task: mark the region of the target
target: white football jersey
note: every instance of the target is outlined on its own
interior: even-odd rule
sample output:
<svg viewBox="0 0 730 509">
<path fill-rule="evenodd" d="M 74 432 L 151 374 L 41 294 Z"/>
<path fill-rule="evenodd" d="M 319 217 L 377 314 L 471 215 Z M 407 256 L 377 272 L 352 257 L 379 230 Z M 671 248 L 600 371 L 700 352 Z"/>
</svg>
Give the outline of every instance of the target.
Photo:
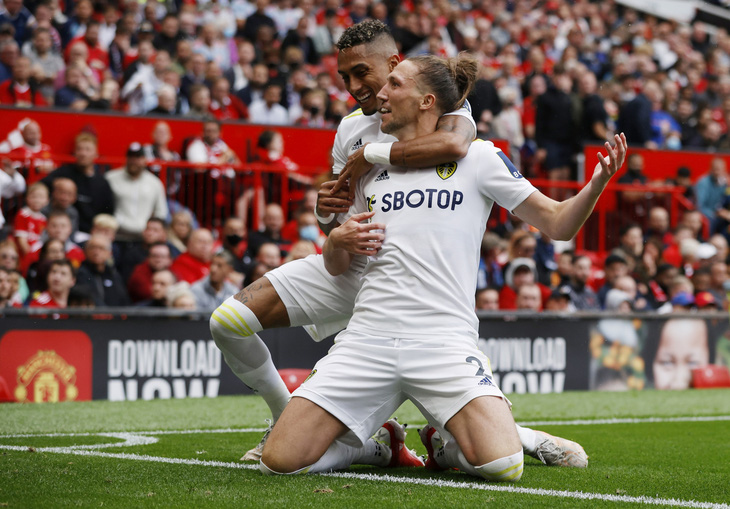
<svg viewBox="0 0 730 509">
<path fill-rule="evenodd" d="M 477 338 L 478 322 L 474 309 L 477 272 L 482 239 L 488 218 L 494 202 L 511 211 L 536 190 L 519 172 L 504 154 L 490 142 L 478 140 L 473 142 L 465 158 L 427 170 L 377 165 L 358 183 L 353 213 L 369 210 L 376 211 L 372 221 L 386 224 L 385 237 L 381 250 L 370 258 L 361 280 L 362 284 L 348 329 L 373 335 L 400 338 L 421 338 L 425 335 L 445 337 L 464 334 Z"/>
</svg>

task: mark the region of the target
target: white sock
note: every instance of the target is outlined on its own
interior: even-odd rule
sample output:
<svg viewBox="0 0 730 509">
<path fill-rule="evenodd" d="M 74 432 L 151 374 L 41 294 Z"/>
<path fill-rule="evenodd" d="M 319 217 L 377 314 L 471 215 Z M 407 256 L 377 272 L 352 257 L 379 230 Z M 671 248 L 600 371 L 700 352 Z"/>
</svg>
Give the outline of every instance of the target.
<svg viewBox="0 0 730 509">
<path fill-rule="evenodd" d="M 523 427 L 516 424 L 517 431 L 523 448 L 524 452 L 530 455 L 534 455 L 538 444 L 538 437 L 537 433 L 533 430 L 529 428 Z"/>
<path fill-rule="evenodd" d="M 475 468 L 479 475 L 490 481 L 503 482 L 516 482 L 521 478 L 523 471 L 523 460 L 524 462 L 523 450 L 509 456 L 503 457 Z"/>
<path fill-rule="evenodd" d="M 451 438 L 440 451 L 435 453 L 437 464 L 443 468 L 456 468 L 469 474 L 476 477 L 481 477 L 482 475 L 477 471 L 475 467 L 468 462 L 455 439 Z"/>
<path fill-rule="evenodd" d="M 269 350 L 256 332 L 262 330 L 262 326 L 252 311 L 233 297 L 229 298 L 213 312 L 210 321 L 210 328 L 212 336 L 224 356 L 226 362 L 237 377 L 264 399 L 271 411 L 276 422 L 290 398 L 290 394 L 272 361 Z"/>
<path fill-rule="evenodd" d="M 378 443 L 370 438 L 363 447 L 355 447 L 344 443 L 340 441 L 335 441 L 331 445 L 318 461 L 309 467 L 308 472 L 314 473 L 319 472 L 326 472 L 345 469 L 354 464 L 361 464 L 381 466 L 386 466 L 390 461 L 391 457 L 391 453 L 390 449 Z"/>
</svg>

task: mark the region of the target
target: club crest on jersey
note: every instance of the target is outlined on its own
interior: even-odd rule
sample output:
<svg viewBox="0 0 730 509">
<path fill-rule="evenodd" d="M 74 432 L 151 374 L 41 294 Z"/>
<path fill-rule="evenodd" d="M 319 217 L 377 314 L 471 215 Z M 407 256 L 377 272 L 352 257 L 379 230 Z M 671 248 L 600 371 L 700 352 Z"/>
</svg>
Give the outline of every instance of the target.
<svg viewBox="0 0 730 509">
<path fill-rule="evenodd" d="M 445 180 L 452 176 L 455 172 L 457 168 L 457 162 L 452 162 L 450 163 L 442 164 L 436 167 L 436 171 L 441 179 Z"/>
<path fill-rule="evenodd" d="M 368 211 L 371 212 L 373 211 L 373 207 L 376 202 L 376 198 L 375 195 L 371 195 L 373 196 L 367 197 L 367 203 Z"/>
</svg>

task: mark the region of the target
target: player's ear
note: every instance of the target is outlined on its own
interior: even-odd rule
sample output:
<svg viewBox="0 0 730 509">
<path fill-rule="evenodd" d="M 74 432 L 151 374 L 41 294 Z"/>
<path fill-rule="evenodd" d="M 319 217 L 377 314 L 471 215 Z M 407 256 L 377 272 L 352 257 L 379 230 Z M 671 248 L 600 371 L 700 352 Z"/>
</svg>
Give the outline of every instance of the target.
<svg viewBox="0 0 730 509">
<path fill-rule="evenodd" d="M 395 67 L 400 63 L 400 59 L 399 55 L 395 54 L 394 54 L 390 56 L 388 60 L 389 72 L 392 72 Z"/>
<path fill-rule="evenodd" d="M 420 109 L 422 110 L 426 110 L 430 109 L 434 107 L 436 103 L 434 94 L 429 93 L 422 96 L 420 104 Z"/>
</svg>

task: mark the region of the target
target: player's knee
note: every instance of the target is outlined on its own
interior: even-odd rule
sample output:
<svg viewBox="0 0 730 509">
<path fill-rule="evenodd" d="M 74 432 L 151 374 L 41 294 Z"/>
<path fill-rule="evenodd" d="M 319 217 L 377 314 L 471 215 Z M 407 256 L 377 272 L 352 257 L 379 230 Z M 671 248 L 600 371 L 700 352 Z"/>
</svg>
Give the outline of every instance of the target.
<svg viewBox="0 0 730 509">
<path fill-rule="evenodd" d="M 516 482 L 522 477 L 524 461 L 523 451 L 521 450 L 514 454 L 507 456 L 498 459 L 483 465 L 475 467 L 482 477 L 488 480 L 498 482 Z"/>
<path fill-rule="evenodd" d="M 288 475 L 306 473 L 310 467 L 308 466 L 303 467 L 290 461 L 283 457 L 279 457 L 276 453 L 268 452 L 265 447 L 259 464 L 259 470 L 265 475 Z"/>
<path fill-rule="evenodd" d="M 235 308 L 232 304 L 233 296 L 218 307 L 211 315 L 209 323 L 211 334 L 215 341 L 220 347 L 220 342 L 232 337 L 247 337 L 252 335 L 260 329 L 256 321 L 257 331 L 253 330 L 251 324 L 255 323 L 255 316 L 253 321 L 249 315 L 247 319 L 242 316 L 247 315 L 251 312 L 243 309 L 236 309 L 244 306 L 239 303 Z"/>
</svg>

